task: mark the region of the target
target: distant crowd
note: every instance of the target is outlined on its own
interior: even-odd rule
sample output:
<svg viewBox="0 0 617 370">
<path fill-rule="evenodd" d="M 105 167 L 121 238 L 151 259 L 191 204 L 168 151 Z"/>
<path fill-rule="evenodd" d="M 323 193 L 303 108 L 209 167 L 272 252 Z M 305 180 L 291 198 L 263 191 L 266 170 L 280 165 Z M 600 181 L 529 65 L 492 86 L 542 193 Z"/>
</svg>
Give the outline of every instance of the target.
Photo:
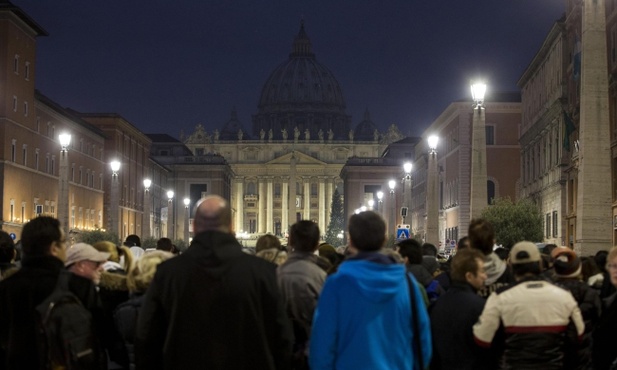
<svg viewBox="0 0 617 370">
<path fill-rule="evenodd" d="M 305 220 L 291 225 L 286 246 L 273 234 L 259 237 L 254 251 L 246 251 L 234 236 L 230 204 L 219 196 L 207 196 L 196 205 L 193 228 L 195 236 L 188 249 L 181 254 L 169 238 L 159 239 L 156 249 L 143 250 L 139 236 L 130 234 L 121 246 L 109 241 L 68 245 L 58 219 L 40 216 L 25 224 L 17 247 L 7 233 L 0 231 L 0 369 L 432 369 L 561 369 L 602 370 L 617 369 L 617 292 L 617 247 L 588 256 L 579 256 L 572 248 L 521 241 L 509 248 L 497 247 L 492 225 L 484 219 L 471 220 L 467 236 L 461 239 L 451 257 L 442 256 L 434 245 L 408 238 L 386 246 L 386 225 L 380 214 L 370 211 L 353 214 L 347 222 L 348 244 L 343 250 L 322 242 L 318 224 Z"/>
</svg>

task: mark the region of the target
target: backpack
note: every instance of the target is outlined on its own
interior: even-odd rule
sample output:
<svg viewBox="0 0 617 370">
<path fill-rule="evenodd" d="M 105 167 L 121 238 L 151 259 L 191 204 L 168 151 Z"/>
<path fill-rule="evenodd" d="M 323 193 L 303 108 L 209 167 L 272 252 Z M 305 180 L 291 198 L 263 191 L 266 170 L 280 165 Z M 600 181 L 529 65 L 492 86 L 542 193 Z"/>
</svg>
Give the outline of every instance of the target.
<svg viewBox="0 0 617 370">
<path fill-rule="evenodd" d="M 437 280 L 432 280 L 429 284 L 425 286 L 425 288 L 429 302 L 430 303 L 431 303 L 437 300 L 441 294 L 442 290 Z"/>
<path fill-rule="evenodd" d="M 42 353 L 46 353 L 48 369 L 99 369 L 98 351 L 92 331 L 92 315 L 89 310 L 85 308 L 79 298 L 68 289 L 68 283 L 71 273 L 66 271 L 61 271 L 53 292 L 42 302 L 35 307 L 39 317 L 40 332 L 39 347 Z"/>
</svg>

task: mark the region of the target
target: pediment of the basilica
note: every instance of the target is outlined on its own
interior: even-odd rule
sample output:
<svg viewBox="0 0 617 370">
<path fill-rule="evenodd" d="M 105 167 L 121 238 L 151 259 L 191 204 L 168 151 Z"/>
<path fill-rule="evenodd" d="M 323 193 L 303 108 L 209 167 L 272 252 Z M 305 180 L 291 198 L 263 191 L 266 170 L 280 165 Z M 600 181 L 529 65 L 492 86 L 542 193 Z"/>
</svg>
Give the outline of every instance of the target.
<svg viewBox="0 0 617 370">
<path fill-rule="evenodd" d="M 326 165 L 328 164 L 311 156 L 310 156 L 298 151 L 293 151 L 295 152 L 290 152 L 266 162 L 265 165 L 288 165 L 291 163 L 292 155 L 294 155 L 296 159 L 296 165 Z"/>
</svg>

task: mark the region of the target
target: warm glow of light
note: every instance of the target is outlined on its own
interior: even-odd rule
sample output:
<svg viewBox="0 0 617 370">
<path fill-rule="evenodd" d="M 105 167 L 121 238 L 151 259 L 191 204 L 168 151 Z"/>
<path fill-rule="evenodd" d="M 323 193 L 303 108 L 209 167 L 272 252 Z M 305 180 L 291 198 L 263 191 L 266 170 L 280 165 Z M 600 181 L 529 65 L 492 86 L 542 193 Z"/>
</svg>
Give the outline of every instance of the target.
<svg viewBox="0 0 617 370">
<path fill-rule="evenodd" d="M 167 196 L 170 201 L 173 199 L 174 195 L 174 191 L 170 190 L 168 191 L 167 192 Z"/>
<path fill-rule="evenodd" d="M 70 144 L 71 140 L 71 136 L 72 135 L 63 133 L 59 135 L 59 141 L 61 146 L 63 150 L 66 150 Z"/>
<path fill-rule="evenodd" d="M 438 144 L 439 138 L 439 137 L 435 135 L 432 135 L 428 137 L 428 143 L 429 147 L 432 151 L 436 150 Z"/>
<path fill-rule="evenodd" d="M 390 180 L 388 183 L 388 185 L 391 191 L 393 191 L 396 185 L 396 181 L 394 180 Z"/>
<path fill-rule="evenodd" d="M 143 180 L 143 184 L 145 189 L 148 190 L 150 187 L 152 183 L 152 180 L 147 178 Z"/>
<path fill-rule="evenodd" d="M 119 161 L 115 160 L 110 163 L 110 165 L 113 173 L 114 173 L 118 172 L 121 166 L 121 163 Z"/>
<path fill-rule="evenodd" d="M 403 167 L 406 174 L 410 174 L 412 169 L 412 164 L 411 162 L 408 162 L 404 163 Z"/>
<path fill-rule="evenodd" d="M 188 198 L 184 198 L 183 201 L 185 206 L 188 207 L 190 203 L 190 198 L 186 197 Z"/>
<path fill-rule="evenodd" d="M 476 82 L 471 85 L 471 91 L 474 102 L 481 104 L 484 100 L 485 95 L 487 86 L 485 83 L 481 82 Z"/>
<path fill-rule="evenodd" d="M 383 198 L 384 194 L 382 191 L 378 191 L 377 193 L 377 197 L 380 202 Z"/>
</svg>

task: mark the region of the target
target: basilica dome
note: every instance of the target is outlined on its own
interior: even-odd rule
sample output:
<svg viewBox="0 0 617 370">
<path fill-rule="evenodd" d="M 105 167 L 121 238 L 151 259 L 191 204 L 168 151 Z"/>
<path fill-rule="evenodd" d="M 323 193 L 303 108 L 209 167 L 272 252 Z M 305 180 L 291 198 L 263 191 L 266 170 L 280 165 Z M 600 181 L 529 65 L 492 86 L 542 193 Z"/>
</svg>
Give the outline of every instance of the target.
<svg viewBox="0 0 617 370">
<path fill-rule="evenodd" d="M 332 136 L 336 139 L 346 138 L 349 134 L 351 119 L 345 112 L 345 103 L 340 85 L 330 70 L 316 60 L 310 40 L 306 33 L 302 22 L 298 35 L 295 38 L 289 59 L 274 69 L 264 85 L 258 104 L 258 112 L 253 117 L 253 134 L 256 138 L 262 133 L 272 130 L 274 138 L 280 138 L 285 130 L 291 136 L 294 131 L 304 134 L 308 131 L 308 137 L 317 140 L 321 137 Z"/>
</svg>

